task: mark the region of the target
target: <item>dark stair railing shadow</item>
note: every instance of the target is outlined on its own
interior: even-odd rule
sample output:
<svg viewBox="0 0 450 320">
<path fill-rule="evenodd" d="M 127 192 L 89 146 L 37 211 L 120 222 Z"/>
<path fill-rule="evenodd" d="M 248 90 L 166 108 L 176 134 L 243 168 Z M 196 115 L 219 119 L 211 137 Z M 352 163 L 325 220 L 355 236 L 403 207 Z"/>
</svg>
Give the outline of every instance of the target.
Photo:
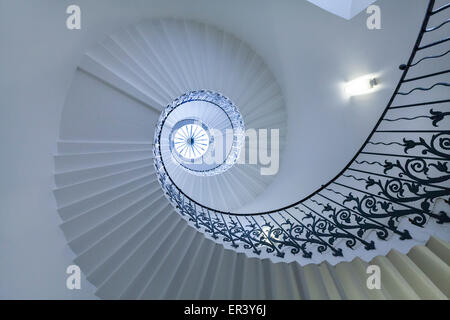
<svg viewBox="0 0 450 320">
<path fill-rule="evenodd" d="M 430 0 L 422 26 L 408 62 L 399 66 L 403 72 L 397 86 L 382 115 L 360 150 L 342 171 L 329 182 L 304 199 L 282 208 L 265 212 L 249 213 L 224 212 L 205 206 L 186 195 L 174 182 L 168 174 L 161 157 L 160 136 L 164 121 L 163 114 L 156 129 L 154 151 L 156 172 L 167 197 L 180 213 L 197 228 L 211 237 L 258 255 L 264 250 L 283 259 L 288 250 L 292 256 L 300 254 L 303 258 L 311 258 L 315 252 L 322 254 L 330 253 L 336 257 L 343 257 L 343 246 L 353 249 L 359 243 L 367 250 L 375 250 L 375 242 L 367 240 L 368 233 L 374 231 L 378 239 L 386 240 L 393 235 L 404 241 L 412 238 L 410 230 L 398 227 L 401 218 L 407 218 L 411 225 L 422 227 L 432 218 L 439 224 L 450 223 L 449 212 L 433 212 L 433 206 L 437 199 L 450 200 L 449 180 L 450 176 L 450 130 L 442 124 L 450 117 L 448 81 L 436 80 L 449 75 L 449 69 L 423 74 L 407 77 L 419 66 L 427 63 L 449 65 L 445 63 L 450 55 L 444 48 L 450 37 L 424 44 L 424 36 L 446 28 L 448 21 L 441 17 L 449 13 L 450 3 L 435 9 L 435 0 Z M 437 15 L 439 22 L 432 25 L 431 20 Z M 438 94 L 443 92 L 443 97 L 435 99 Z M 428 98 L 432 91 L 434 98 Z M 431 84 L 422 84 L 432 80 Z"/>
</svg>

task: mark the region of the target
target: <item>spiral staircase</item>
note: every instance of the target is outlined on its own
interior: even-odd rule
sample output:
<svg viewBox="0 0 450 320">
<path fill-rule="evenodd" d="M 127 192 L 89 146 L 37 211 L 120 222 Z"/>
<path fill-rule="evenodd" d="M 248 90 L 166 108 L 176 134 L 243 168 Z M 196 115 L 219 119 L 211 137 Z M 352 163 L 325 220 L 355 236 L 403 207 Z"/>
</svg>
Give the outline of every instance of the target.
<svg viewBox="0 0 450 320">
<path fill-rule="evenodd" d="M 277 176 L 259 174 L 263 164 L 235 164 L 223 172 L 212 175 L 194 175 L 169 161 L 168 131 L 179 121 L 191 116 L 218 128 L 222 123 L 218 113 L 195 109 L 170 114 L 187 93 L 203 94 L 209 90 L 227 98 L 238 108 L 246 128 L 263 129 L 279 129 L 281 155 L 285 145 L 287 115 L 280 86 L 262 59 L 243 41 L 212 26 L 192 21 L 165 19 L 145 21 L 110 36 L 86 53 L 79 65 L 63 111 L 55 161 L 55 196 L 64 234 L 70 247 L 76 255 L 74 261 L 97 289 L 96 296 L 107 299 L 448 299 L 450 292 L 449 199 L 449 128 L 448 70 L 442 67 L 448 60 L 448 24 L 449 4 L 439 7 L 431 0 L 410 58 L 401 68 L 404 72 L 382 116 L 362 147 L 349 164 L 332 180 L 307 197 L 278 209 L 262 212 L 242 212 L 242 206 L 256 200 Z M 382 273 L 382 289 L 370 290 L 366 287 L 367 265 L 378 264 Z M 247 154 L 251 148 L 246 144 L 241 152 Z"/>
</svg>

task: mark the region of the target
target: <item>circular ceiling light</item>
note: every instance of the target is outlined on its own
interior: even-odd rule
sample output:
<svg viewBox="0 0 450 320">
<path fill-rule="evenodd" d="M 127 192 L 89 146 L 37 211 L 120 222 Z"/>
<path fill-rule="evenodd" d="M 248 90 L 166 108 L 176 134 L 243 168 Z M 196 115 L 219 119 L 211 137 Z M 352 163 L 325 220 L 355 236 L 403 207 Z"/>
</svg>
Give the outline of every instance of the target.
<svg viewBox="0 0 450 320">
<path fill-rule="evenodd" d="M 208 128 L 202 123 L 193 119 L 187 119 L 189 120 L 184 120 L 177 124 L 172 131 L 170 141 L 172 149 L 179 157 L 186 161 L 190 161 L 198 159 L 204 156 L 208 150 L 211 140 Z"/>
</svg>

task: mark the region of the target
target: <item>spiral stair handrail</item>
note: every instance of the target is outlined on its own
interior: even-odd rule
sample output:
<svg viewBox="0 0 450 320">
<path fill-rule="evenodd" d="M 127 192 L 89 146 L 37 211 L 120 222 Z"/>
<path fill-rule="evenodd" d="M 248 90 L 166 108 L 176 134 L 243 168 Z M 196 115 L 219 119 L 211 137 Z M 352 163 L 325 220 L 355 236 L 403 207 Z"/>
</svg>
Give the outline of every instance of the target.
<svg viewBox="0 0 450 320">
<path fill-rule="evenodd" d="M 160 139 L 161 125 L 155 129 L 154 164 L 159 181 L 167 197 L 179 214 L 207 236 L 230 246 L 258 256 L 264 251 L 271 256 L 283 259 L 288 255 L 311 259 L 317 251 L 318 255 L 330 253 L 335 258 L 343 258 L 347 251 L 360 247 L 367 252 L 376 249 L 376 240 L 384 241 L 394 237 L 401 241 L 414 238 L 411 233 L 418 227 L 423 229 L 432 219 L 437 226 L 450 223 L 448 211 L 433 212 L 433 206 L 439 198 L 446 202 L 450 201 L 450 170 L 448 164 L 450 157 L 450 133 L 442 123 L 450 116 L 448 91 L 443 99 L 427 99 L 427 93 L 445 89 L 450 86 L 449 81 L 438 79 L 449 74 L 449 69 L 407 77 L 416 66 L 430 61 L 437 62 L 447 58 L 450 50 L 417 58 L 418 54 L 426 53 L 432 50 L 441 50 L 442 46 L 449 41 L 449 37 L 423 44 L 423 36 L 442 29 L 450 20 L 431 25 L 430 19 L 437 14 L 449 12 L 450 3 L 435 9 L 435 0 L 429 0 L 425 17 L 408 62 L 401 65 L 402 75 L 383 113 L 363 145 L 354 157 L 336 177 L 305 198 L 282 208 L 265 212 L 243 213 L 221 211 L 201 204 L 184 193 L 170 177 L 161 156 Z M 405 103 L 393 103 L 405 98 Z M 161 120 L 168 115 L 163 113 Z"/>
</svg>

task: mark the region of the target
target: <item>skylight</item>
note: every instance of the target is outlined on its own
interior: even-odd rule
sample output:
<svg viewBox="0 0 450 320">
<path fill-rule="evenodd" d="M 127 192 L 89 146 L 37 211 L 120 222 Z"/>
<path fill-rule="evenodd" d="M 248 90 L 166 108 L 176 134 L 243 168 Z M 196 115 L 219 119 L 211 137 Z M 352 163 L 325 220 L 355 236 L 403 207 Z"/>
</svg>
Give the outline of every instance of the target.
<svg viewBox="0 0 450 320">
<path fill-rule="evenodd" d="M 204 155 L 208 149 L 210 141 L 209 136 L 205 129 L 201 126 L 196 124 L 188 124 L 179 128 L 174 134 L 174 147 L 177 153 L 181 156 L 187 159 L 192 160 L 198 159 Z"/>
</svg>

